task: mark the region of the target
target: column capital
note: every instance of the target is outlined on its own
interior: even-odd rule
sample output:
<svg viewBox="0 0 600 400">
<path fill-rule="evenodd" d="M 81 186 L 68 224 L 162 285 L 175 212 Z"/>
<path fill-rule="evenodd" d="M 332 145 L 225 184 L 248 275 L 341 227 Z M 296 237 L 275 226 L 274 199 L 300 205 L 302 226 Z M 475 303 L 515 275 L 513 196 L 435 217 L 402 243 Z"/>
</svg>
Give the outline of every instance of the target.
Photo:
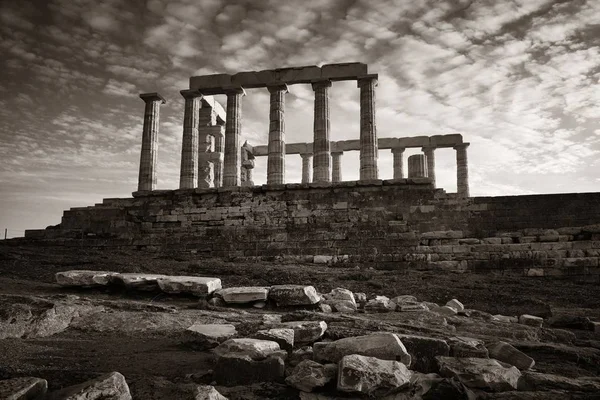
<svg viewBox="0 0 600 400">
<path fill-rule="evenodd" d="M 406 149 L 405 147 L 393 147 L 395 148 L 391 148 L 391 153 L 394 154 L 400 153 L 404 153 Z"/>
<path fill-rule="evenodd" d="M 469 147 L 470 143 L 466 142 L 468 143 L 464 143 L 458 144 L 452 147 L 456 150 L 461 150 L 465 149 Z"/>
<path fill-rule="evenodd" d="M 342 151 L 331 151 L 331 155 L 334 156 L 342 156 L 344 152 Z"/>
<path fill-rule="evenodd" d="M 143 93 L 138 96 L 147 103 L 152 102 L 159 101 L 163 104 L 167 103 L 166 102 L 166 101 L 161 95 L 156 92 L 151 92 L 153 93 Z"/>
<path fill-rule="evenodd" d="M 365 75 L 362 75 L 357 77 L 357 87 L 362 87 L 360 86 L 366 83 L 370 83 L 374 81 L 375 86 L 379 85 L 378 84 L 378 74 L 369 74 Z"/>
<path fill-rule="evenodd" d="M 198 90 L 192 89 L 184 89 L 186 90 L 181 90 L 180 93 L 185 99 L 191 99 L 200 97 L 204 97 L 203 96 Z"/>
<path fill-rule="evenodd" d="M 282 91 L 285 93 L 289 93 L 289 89 L 287 84 L 283 83 L 274 83 L 272 84 L 268 84 L 267 87 L 268 91 L 271 93 Z"/>
<path fill-rule="evenodd" d="M 438 148 L 435 146 L 423 146 L 422 148 L 422 152 L 426 153 L 427 152 L 432 152 Z"/>
<path fill-rule="evenodd" d="M 311 80 L 312 89 L 315 90 L 325 87 L 330 87 L 332 86 L 332 82 L 329 80 L 313 80 L 312 82 Z"/>
<path fill-rule="evenodd" d="M 304 158 L 313 157 L 313 153 L 300 153 L 301 158 Z"/>
<path fill-rule="evenodd" d="M 223 93 L 227 95 L 236 94 L 240 94 L 245 97 L 246 93 L 243 87 L 240 86 L 236 87 L 231 86 L 229 87 L 224 87 L 223 89 Z"/>
</svg>

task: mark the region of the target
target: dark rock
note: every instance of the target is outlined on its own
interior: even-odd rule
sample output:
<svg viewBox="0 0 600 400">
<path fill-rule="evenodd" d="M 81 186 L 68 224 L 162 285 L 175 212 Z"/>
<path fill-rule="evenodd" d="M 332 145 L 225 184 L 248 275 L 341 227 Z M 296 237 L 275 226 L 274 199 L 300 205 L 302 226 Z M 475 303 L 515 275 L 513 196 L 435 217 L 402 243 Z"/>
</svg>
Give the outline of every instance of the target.
<svg viewBox="0 0 600 400">
<path fill-rule="evenodd" d="M 247 356 L 242 357 L 218 357 L 214 371 L 214 379 L 220 385 L 229 386 L 246 385 L 258 382 L 282 382 L 284 378 L 285 367 L 284 360 L 280 357 L 268 357 L 264 360 L 258 361 L 253 360 Z"/>
</svg>

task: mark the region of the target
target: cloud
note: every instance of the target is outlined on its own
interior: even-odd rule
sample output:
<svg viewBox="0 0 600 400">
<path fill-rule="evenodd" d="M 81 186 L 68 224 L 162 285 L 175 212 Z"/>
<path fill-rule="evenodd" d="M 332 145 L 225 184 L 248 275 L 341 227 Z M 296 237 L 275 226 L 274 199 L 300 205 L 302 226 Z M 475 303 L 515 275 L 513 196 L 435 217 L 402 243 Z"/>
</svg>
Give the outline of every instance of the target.
<svg viewBox="0 0 600 400">
<path fill-rule="evenodd" d="M 121 96 L 125 96 L 129 97 L 135 95 L 137 92 L 136 85 L 124 82 L 120 82 L 114 79 L 109 79 L 109 80 L 103 90 L 105 94 Z"/>
</svg>

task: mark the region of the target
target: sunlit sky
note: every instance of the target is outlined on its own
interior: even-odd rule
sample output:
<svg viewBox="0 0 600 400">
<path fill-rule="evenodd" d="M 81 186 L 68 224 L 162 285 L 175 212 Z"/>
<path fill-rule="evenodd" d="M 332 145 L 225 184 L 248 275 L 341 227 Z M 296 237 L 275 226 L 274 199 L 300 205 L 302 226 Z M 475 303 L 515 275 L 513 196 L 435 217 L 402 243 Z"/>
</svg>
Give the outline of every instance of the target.
<svg viewBox="0 0 600 400">
<path fill-rule="evenodd" d="M 162 107 L 159 140 L 158 188 L 173 189 L 178 187 L 182 129 L 183 100 L 178 91 L 188 87 L 189 76 L 353 61 L 368 63 L 370 73 L 378 73 L 377 126 L 379 137 L 394 137 L 459 133 L 469 142 L 470 191 L 474 196 L 540 193 L 598 191 L 600 187 L 598 169 L 600 101 L 600 1 L 594 0 L 427 0 L 239 0 L 50 0 L 46 1 L 0 0 L 0 232 L 8 227 L 10 236 L 22 235 L 24 230 L 58 223 L 64 209 L 95 204 L 107 197 L 127 197 L 136 190 L 144 104 L 137 94 L 157 91 L 169 101 Z M 357 82 L 339 82 L 331 90 L 331 140 L 357 139 L 360 131 Z M 313 93 L 309 85 L 293 85 L 286 99 L 286 142 L 312 142 Z M 255 144 L 267 144 L 269 99 L 267 89 L 251 89 L 243 99 L 243 139 Z M 450 148 L 436 152 L 438 186 L 452 192 L 456 190 L 455 152 Z M 358 178 L 358 153 L 344 154 L 342 166 L 345 181 Z M 300 156 L 287 157 L 287 182 L 300 181 Z M 382 149 L 379 161 L 381 178 L 392 178 L 392 155 Z M 256 184 L 265 182 L 266 159 L 260 158 L 254 174 Z M 420 150 L 407 150 L 406 157 Z"/>
</svg>

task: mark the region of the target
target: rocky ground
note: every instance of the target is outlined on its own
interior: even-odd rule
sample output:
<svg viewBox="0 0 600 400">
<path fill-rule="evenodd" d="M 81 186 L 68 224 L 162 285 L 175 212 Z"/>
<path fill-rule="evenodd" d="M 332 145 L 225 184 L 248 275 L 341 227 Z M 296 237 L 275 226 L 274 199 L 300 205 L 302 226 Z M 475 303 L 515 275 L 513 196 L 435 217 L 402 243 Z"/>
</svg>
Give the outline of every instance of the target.
<svg viewBox="0 0 600 400">
<path fill-rule="evenodd" d="M 134 399 L 219 398 L 217 392 L 230 399 L 298 399 L 366 398 L 412 399 L 427 398 L 570 399 L 600 398 L 600 328 L 600 298 L 598 285 L 540 278 L 419 271 L 380 271 L 353 265 L 301 265 L 272 262 L 236 264 L 213 260 L 199 260 L 197 256 L 40 247 L 0 244 L 0 366 L 0 394 L 11 378 L 36 377 L 46 380 L 52 398 L 68 398 L 70 386 L 102 377 L 102 384 L 113 389 L 126 386 Z M 59 286 L 54 279 L 57 272 L 76 269 L 214 277 L 220 278 L 223 288 L 292 284 L 313 286 L 321 296 L 316 304 L 288 305 L 274 297 L 243 304 L 226 303 L 228 292 L 208 296 L 209 302 L 192 295 L 127 289 L 123 284 L 82 289 Z M 285 339 L 291 330 L 295 339 L 293 347 Z M 542 317 L 516 319 L 524 314 Z M 465 306 L 449 302 L 456 298 Z M 345 287 L 349 292 L 332 290 Z"/>
</svg>

